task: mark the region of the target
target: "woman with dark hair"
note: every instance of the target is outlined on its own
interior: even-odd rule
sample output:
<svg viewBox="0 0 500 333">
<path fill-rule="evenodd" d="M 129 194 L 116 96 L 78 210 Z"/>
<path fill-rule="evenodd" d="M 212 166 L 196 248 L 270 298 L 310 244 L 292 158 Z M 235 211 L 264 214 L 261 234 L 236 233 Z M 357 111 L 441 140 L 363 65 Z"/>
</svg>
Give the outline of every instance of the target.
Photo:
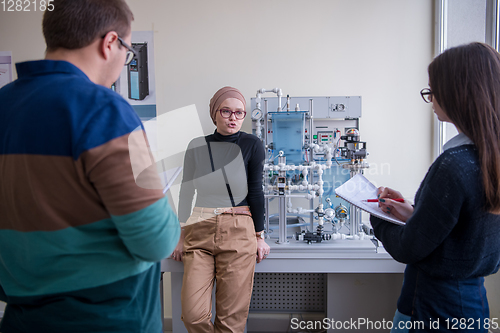
<svg viewBox="0 0 500 333">
<path fill-rule="evenodd" d="M 264 223 L 264 198 L 262 188 L 263 161 L 265 156 L 263 145 L 257 137 L 240 131 L 246 113 L 245 108 L 246 102 L 241 92 L 237 88 L 225 87 L 218 90 L 210 101 L 210 115 L 216 128 L 213 134 L 195 139 L 191 141 L 185 154 L 183 178 L 180 194 L 179 209 L 179 217 L 182 227 L 181 240 L 172 255 L 173 259 L 184 262 L 184 272 L 181 296 L 183 322 L 189 332 L 244 332 L 252 291 L 255 264 L 268 256 L 270 249 L 263 237 Z M 212 293 L 214 283 L 216 283 L 216 316 L 213 325 L 211 321 Z M 192 203 L 196 192 L 195 206 L 191 214 Z"/>
<path fill-rule="evenodd" d="M 402 198 L 402 194 L 389 188 L 379 187 L 379 206 L 407 223 L 403 226 L 395 225 L 371 216 L 371 222 L 376 236 L 395 260 L 407 264 L 404 276 L 404 281 L 392 330 L 416 332 L 436 332 L 463 331 L 486 332 L 499 324 L 489 320 L 489 310 L 483 278 L 498 271 L 500 262 L 500 54 L 489 46 L 479 42 L 448 49 L 433 60 L 428 69 L 430 87 L 421 91 L 422 96 L 426 102 L 431 103 L 439 120 L 454 124 L 460 133 L 445 144 L 444 151 L 430 167 L 416 194 L 414 207 L 407 202 L 401 203 L 390 199 Z"/>
</svg>

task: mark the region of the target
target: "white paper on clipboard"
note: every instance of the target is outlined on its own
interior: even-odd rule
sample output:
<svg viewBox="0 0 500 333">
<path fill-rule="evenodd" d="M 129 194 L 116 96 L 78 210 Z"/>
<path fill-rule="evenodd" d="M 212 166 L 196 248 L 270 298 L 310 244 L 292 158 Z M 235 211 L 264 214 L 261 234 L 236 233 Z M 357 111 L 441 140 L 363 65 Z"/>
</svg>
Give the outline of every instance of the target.
<svg viewBox="0 0 500 333">
<path fill-rule="evenodd" d="M 386 213 L 379 207 L 377 202 L 373 203 L 366 202 L 363 200 L 377 198 L 377 187 L 373 184 L 361 174 L 357 174 L 349 180 L 339 187 L 335 189 L 335 192 L 338 196 L 359 208 L 375 216 L 395 224 L 402 225 L 406 223 L 396 218 L 392 215 Z"/>
</svg>

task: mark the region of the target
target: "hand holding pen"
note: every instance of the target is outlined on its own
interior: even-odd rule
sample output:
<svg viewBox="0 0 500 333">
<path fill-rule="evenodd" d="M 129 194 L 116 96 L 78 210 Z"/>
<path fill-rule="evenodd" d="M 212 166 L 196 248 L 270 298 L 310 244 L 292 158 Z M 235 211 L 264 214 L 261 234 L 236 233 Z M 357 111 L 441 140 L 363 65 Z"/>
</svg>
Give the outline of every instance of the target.
<svg viewBox="0 0 500 333">
<path fill-rule="evenodd" d="M 394 190 L 390 188 L 384 187 L 379 187 L 377 191 L 378 199 L 379 207 L 385 212 L 393 215 L 404 222 L 409 219 L 413 213 L 413 206 L 406 202 L 400 192 Z"/>
</svg>

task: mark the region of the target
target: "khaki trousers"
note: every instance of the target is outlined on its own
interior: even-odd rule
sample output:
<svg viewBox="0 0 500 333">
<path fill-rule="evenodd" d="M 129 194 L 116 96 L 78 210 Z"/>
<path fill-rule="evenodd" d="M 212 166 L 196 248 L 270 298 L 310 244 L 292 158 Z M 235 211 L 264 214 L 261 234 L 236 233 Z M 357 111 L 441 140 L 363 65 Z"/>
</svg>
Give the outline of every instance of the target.
<svg viewBox="0 0 500 333">
<path fill-rule="evenodd" d="M 249 215 L 224 214 L 214 215 L 214 208 L 200 208 L 196 207 L 186 224 L 183 259 L 184 265 L 183 285 L 181 293 L 182 311 L 182 320 L 189 333 L 226 332 L 244 332 L 251 298 L 256 258 L 257 243 L 253 221 Z M 213 325 L 211 321 L 212 293 L 214 282 L 216 282 L 216 316 Z"/>
</svg>

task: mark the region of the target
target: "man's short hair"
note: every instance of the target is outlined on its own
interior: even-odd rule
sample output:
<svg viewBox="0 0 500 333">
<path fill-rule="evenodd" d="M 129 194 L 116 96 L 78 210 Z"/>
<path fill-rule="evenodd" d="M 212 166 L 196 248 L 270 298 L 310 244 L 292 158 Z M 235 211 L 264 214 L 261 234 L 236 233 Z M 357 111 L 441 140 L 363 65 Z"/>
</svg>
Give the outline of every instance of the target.
<svg viewBox="0 0 500 333">
<path fill-rule="evenodd" d="M 133 15 L 130 9 L 124 0 L 54 0 L 54 11 L 45 11 L 42 24 L 43 28 L 43 32 L 47 47 L 47 51 L 53 51 L 60 48 L 69 49 L 79 49 L 87 46 L 94 42 L 96 38 L 101 38 L 110 31 L 116 31 L 120 37 L 127 36 L 131 30 L 131 23 L 133 19 Z"/>
</svg>

